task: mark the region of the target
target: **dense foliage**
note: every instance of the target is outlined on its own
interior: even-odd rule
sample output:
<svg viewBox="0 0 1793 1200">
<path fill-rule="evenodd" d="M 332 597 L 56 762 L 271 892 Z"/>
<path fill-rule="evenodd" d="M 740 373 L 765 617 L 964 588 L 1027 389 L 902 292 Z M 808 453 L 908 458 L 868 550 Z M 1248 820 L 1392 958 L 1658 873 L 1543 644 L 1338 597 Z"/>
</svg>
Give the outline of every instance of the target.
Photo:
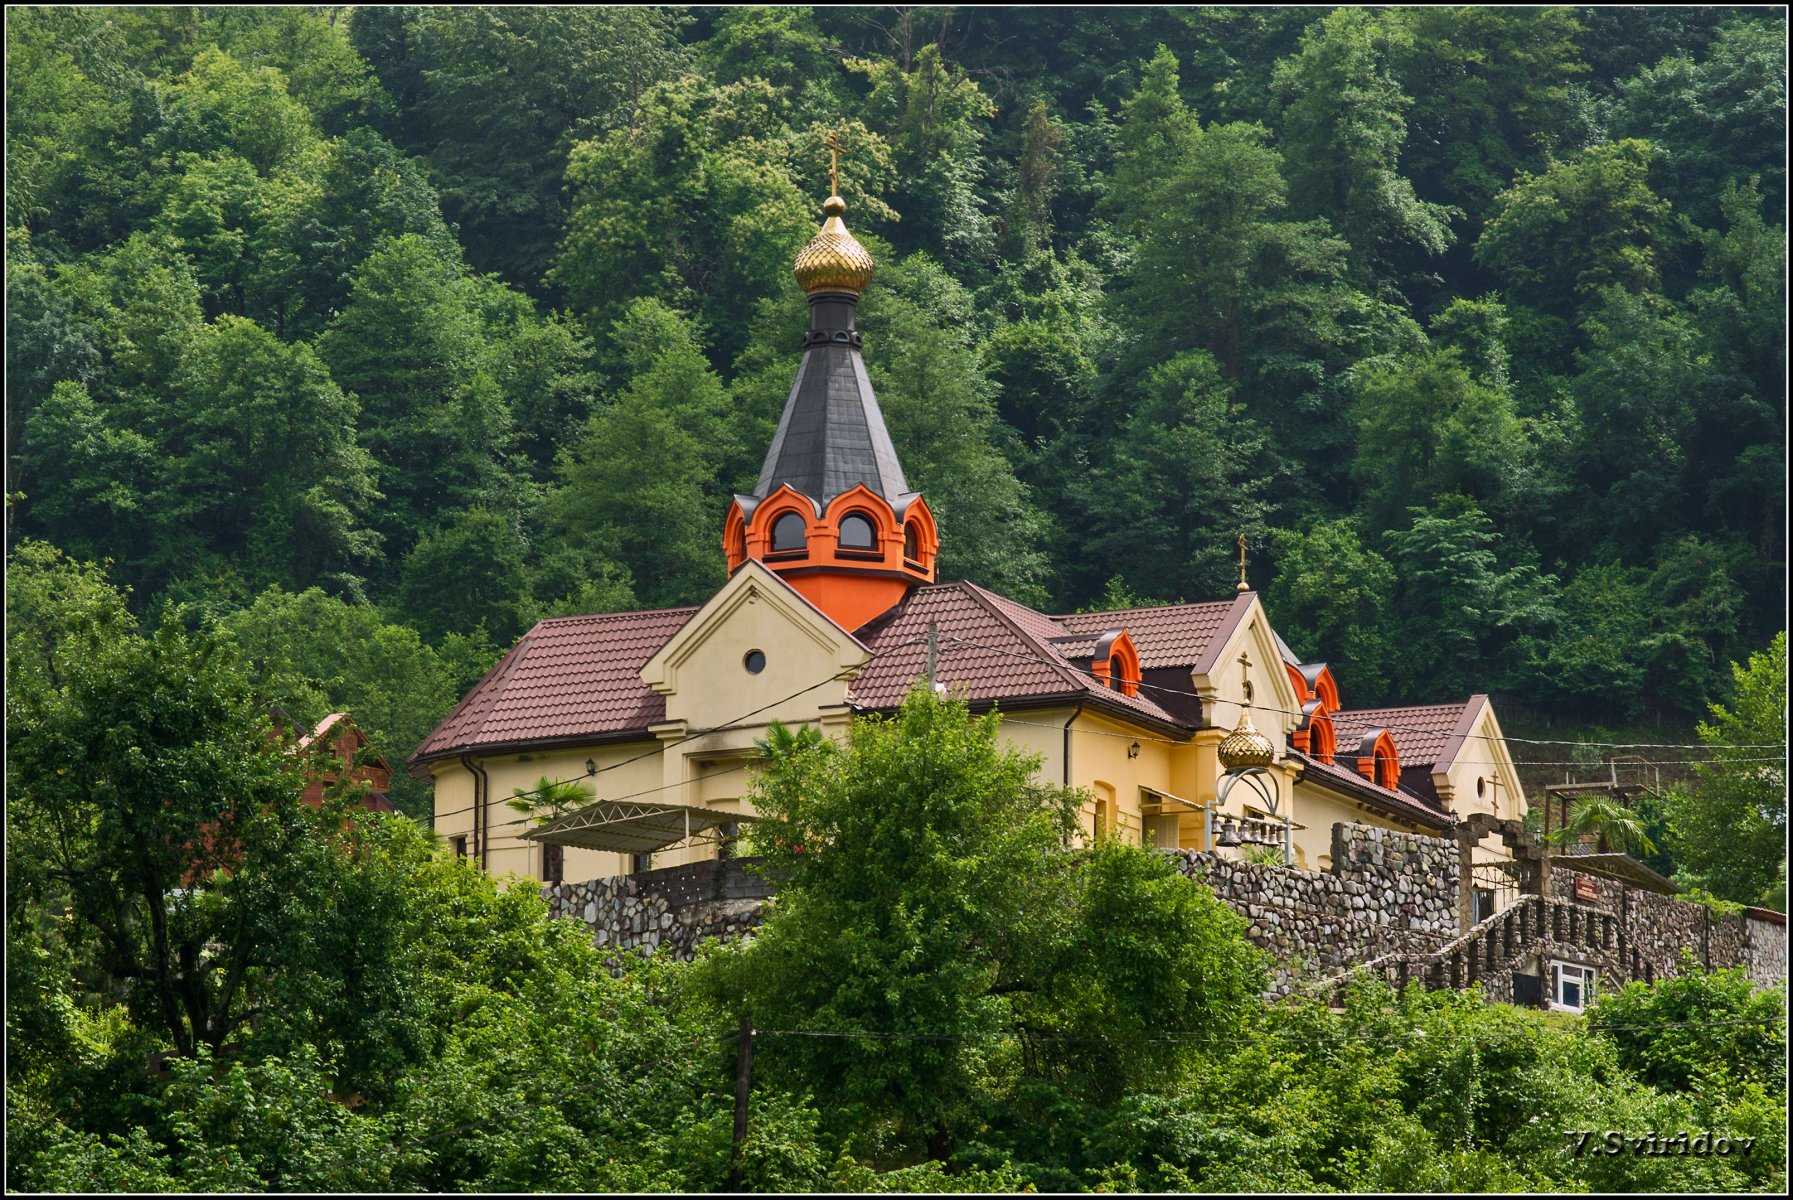
<svg viewBox="0 0 1793 1200">
<path fill-rule="evenodd" d="M 297 714 L 349 703 L 390 759 L 406 754 L 465 678 L 544 613 L 696 602 L 719 581 L 725 498 L 751 481 L 790 380 L 803 306 L 788 269 L 826 187 L 825 133 L 840 136 L 849 219 L 882 263 L 863 312 L 869 366 L 912 481 L 927 492 L 943 527 L 942 568 L 1044 606 L 1083 607 L 1113 586 L 1142 601 L 1225 595 L 1236 533 L 1258 544 L 1252 575 L 1296 651 L 1333 660 L 1351 704 L 1452 699 L 1473 688 L 1573 722 L 1694 721 L 1731 690 L 1724 665 L 1762 647 L 1783 621 L 1785 17 L 1768 9 L 1039 9 L 1018 24 L 982 9 L 314 8 L 19 9 L 8 12 L 8 531 L 112 566 L 138 612 L 181 606 L 189 628 L 221 620 L 256 647 L 256 686 Z M 362 661 L 368 646 L 386 663 L 409 656 L 419 686 L 391 687 Z"/>
<path fill-rule="evenodd" d="M 881 263 L 861 310 L 868 365 L 908 472 L 942 523 L 942 570 L 1059 609 L 1229 595 L 1234 535 L 1254 540 L 1253 580 L 1294 649 L 1333 661 L 1351 705 L 1489 691 L 1565 721 L 1699 720 L 1710 760 L 1647 823 L 1689 880 L 1730 901 L 1784 900 L 1785 724 L 1785 15 L 1771 10 L 1640 8 L 1173 9 L 681 8 L 19 7 L 7 10 L 7 1186 L 24 1190 L 1051 1190 L 1771 1190 L 1785 1186 L 1784 1024 L 1733 974 L 1624 989 L 1564 1026 L 1464 996 L 1355 990 L 1343 1012 L 1257 999 L 1262 967 L 1229 909 L 1147 853 L 1062 848 L 1063 794 L 1039 792 L 987 722 L 925 695 L 842 746 L 778 735 L 759 789 L 769 862 L 787 884 L 760 939 L 689 965 L 611 966 L 578 930 L 445 856 L 410 820 L 297 803 L 299 770 L 267 719 L 274 704 L 303 724 L 347 708 L 395 766 L 517 634 L 545 615 L 697 602 L 720 582 L 726 497 L 751 484 L 789 386 L 804 305 L 788 266 L 815 226 L 834 132 L 851 225 Z M 1705 1129 L 1758 1140 L 1747 1158 L 1573 1156 L 1565 1129 Z M 730 1152 L 735 1030 L 746 1015 L 765 1031 L 746 1145 Z M 399 770 L 394 799 L 421 815 L 428 789 Z"/>
<path fill-rule="evenodd" d="M 1785 1026 L 1780 1003 L 1732 970 L 1628 987 L 1562 1024 L 1469 995 L 1354 987 L 1342 1013 L 1307 1000 L 1264 1003 L 1265 964 L 1234 913 L 1164 857 L 1111 840 L 1078 850 L 1063 839 L 1066 801 L 1031 782 L 1035 762 L 1001 746 L 995 718 L 969 719 L 962 705 L 919 691 L 893 719 L 860 723 L 847 746 L 775 731 L 755 798 L 772 817 L 757 839 L 782 888 L 758 937 L 682 964 L 631 958 L 619 975 L 578 923 L 552 920 L 533 886 L 503 890 L 401 816 L 356 815 L 346 795 L 315 809 L 296 802 L 295 764 L 273 746 L 236 646 L 222 635 L 140 631 L 103 580 L 62 563 L 59 590 L 38 589 L 14 626 L 22 672 L 9 703 L 7 1186 L 50 1191 L 715 1190 L 1631 1190 L 1778 1190 L 1785 1184 Z M 1656 1158 L 1571 1154 L 1569 1130 L 1691 1130 L 1754 1140 L 1748 1156 Z M 732 1144 L 736 1033 L 744 1016 L 756 1030 L 747 1137 Z"/>
</svg>

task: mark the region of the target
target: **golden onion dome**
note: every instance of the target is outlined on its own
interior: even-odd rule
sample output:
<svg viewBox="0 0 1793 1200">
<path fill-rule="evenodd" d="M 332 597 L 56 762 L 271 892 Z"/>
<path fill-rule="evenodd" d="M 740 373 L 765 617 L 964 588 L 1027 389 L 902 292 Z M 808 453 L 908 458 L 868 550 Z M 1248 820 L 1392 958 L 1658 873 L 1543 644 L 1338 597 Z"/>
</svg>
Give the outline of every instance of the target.
<svg viewBox="0 0 1793 1200">
<path fill-rule="evenodd" d="M 1224 770 L 1230 772 L 1256 767 L 1267 767 L 1274 761 L 1275 749 L 1268 737 L 1256 730 L 1251 721 L 1249 710 L 1242 710 L 1239 722 L 1217 748 L 1219 760 Z"/>
<path fill-rule="evenodd" d="M 849 232 L 842 219 L 846 204 L 839 195 L 831 195 L 824 203 L 825 220 L 819 231 L 797 255 L 794 264 L 794 275 L 805 292 L 812 295 L 823 292 L 843 292 L 858 296 L 870 282 L 875 268 L 874 260 Z"/>
</svg>

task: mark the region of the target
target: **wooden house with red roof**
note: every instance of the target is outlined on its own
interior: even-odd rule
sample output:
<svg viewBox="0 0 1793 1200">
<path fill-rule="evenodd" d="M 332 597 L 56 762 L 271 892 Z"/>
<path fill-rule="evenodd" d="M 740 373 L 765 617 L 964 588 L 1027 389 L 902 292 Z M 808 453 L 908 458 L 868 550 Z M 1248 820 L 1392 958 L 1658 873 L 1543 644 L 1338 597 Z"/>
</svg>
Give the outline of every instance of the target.
<svg viewBox="0 0 1793 1200">
<path fill-rule="evenodd" d="M 1242 576 L 1237 594 L 1210 602 L 1046 615 L 971 582 L 936 578 L 941 533 L 923 496 L 909 487 L 864 366 L 855 311 L 874 264 L 843 224 L 844 201 L 831 195 L 822 229 L 797 257 L 796 276 L 809 295 L 810 319 L 794 381 L 753 494 L 734 496 L 721 522 L 729 580 L 699 607 L 556 618 L 537 623 L 419 746 L 410 765 L 434 779 L 436 832 L 490 871 L 558 881 L 596 878 L 715 857 L 743 819 L 757 743 L 770 723 L 809 724 L 837 737 L 859 716 L 888 712 L 927 677 L 980 711 L 999 710 L 1008 740 L 1040 757 L 1042 779 L 1085 789 L 1084 831 L 1166 847 L 1207 849 L 1216 820 L 1261 816 L 1238 790 L 1219 802 L 1220 743 L 1239 730 L 1261 730 L 1297 865 L 1328 866 L 1332 823 L 1343 819 L 1436 834 L 1470 811 L 1520 817 L 1526 801 L 1486 696 L 1447 705 L 1370 710 L 1343 708 L 1341 684 L 1326 665 L 1297 662 Z M 521 817 L 506 802 L 546 779 L 582 786 L 590 803 L 544 821 Z"/>
</svg>

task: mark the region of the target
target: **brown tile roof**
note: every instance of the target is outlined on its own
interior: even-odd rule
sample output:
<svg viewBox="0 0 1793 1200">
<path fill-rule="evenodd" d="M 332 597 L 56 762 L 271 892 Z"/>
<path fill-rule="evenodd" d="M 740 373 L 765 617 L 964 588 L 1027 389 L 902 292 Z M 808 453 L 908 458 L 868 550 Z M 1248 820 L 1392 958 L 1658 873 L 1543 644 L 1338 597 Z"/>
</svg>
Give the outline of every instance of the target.
<svg viewBox="0 0 1793 1200">
<path fill-rule="evenodd" d="M 1404 820 L 1441 828 L 1454 823 L 1454 818 L 1413 795 L 1384 788 L 1365 778 L 1347 765 L 1324 763 L 1290 747 L 1287 756 L 1301 764 L 1302 777 L 1361 798 Z"/>
<path fill-rule="evenodd" d="M 1478 695 L 1454 704 L 1337 711 L 1333 717 L 1340 753 L 1354 757 L 1364 735 L 1372 729 L 1385 728 L 1391 733 L 1402 767 L 1435 764 L 1445 757 L 1454 757 L 1456 747 L 1468 732 L 1468 724 L 1477 714 L 1483 697 Z"/>
<path fill-rule="evenodd" d="M 640 668 L 698 610 L 694 607 L 679 608 L 547 619 L 534 626 L 429 735 L 410 759 L 413 764 L 455 753 L 640 731 L 664 718 L 664 699 L 640 681 Z"/>
<path fill-rule="evenodd" d="M 938 680 L 965 687 L 971 702 L 1064 699 L 1093 701 L 1116 712 L 1179 728 L 1184 724 L 1145 693 L 1133 697 L 1105 688 L 1087 673 L 1087 662 L 1096 634 L 1119 626 L 1129 630 L 1147 668 L 1193 662 L 1225 627 L 1235 601 L 1051 617 L 968 582 L 919 587 L 896 609 L 858 631 L 859 638 L 876 656 L 850 687 L 854 704 L 873 709 L 895 707 L 923 672 L 927 623 L 937 622 L 941 637 Z M 664 718 L 664 699 L 640 681 L 640 668 L 698 609 L 682 608 L 558 618 L 537 623 L 426 738 L 410 760 L 414 764 L 459 753 L 557 743 L 639 732 Z"/>
<path fill-rule="evenodd" d="M 1203 660 L 1218 635 L 1230 628 L 1230 618 L 1238 602 L 1231 600 L 1069 614 L 1051 618 L 1069 632 L 1096 636 L 1109 629 L 1126 628 L 1140 654 L 1142 669 L 1175 666 L 1192 666 Z"/>
<path fill-rule="evenodd" d="M 925 635 L 930 621 L 939 629 L 939 658 L 935 679 L 964 694 L 971 703 L 1050 699 L 1093 700 L 1118 712 L 1177 727 L 1177 719 L 1145 695 L 1131 697 L 1104 687 L 1052 642 L 1075 635 L 1057 620 L 966 581 L 918 587 L 896 610 L 858 632 L 876 656 L 851 685 L 850 699 L 861 708 L 882 709 L 898 706 L 925 668 Z"/>
</svg>

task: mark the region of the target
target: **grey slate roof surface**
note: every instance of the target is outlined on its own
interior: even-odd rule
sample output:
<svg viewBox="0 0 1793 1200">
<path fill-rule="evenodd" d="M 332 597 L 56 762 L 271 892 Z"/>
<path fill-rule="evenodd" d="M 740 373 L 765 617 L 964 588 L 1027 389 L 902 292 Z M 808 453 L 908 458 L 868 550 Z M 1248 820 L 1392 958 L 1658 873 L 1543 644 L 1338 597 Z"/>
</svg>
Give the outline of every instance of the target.
<svg viewBox="0 0 1793 1200">
<path fill-rule="evenodd" d="M 861 482 L 893 503 L 909 490 L 859 351 L 850 345 L 820 344 L 807 349 L 762 467 L 755 494 L 762 498 L 786 483 L 823 506 Z"/>
</svg>

